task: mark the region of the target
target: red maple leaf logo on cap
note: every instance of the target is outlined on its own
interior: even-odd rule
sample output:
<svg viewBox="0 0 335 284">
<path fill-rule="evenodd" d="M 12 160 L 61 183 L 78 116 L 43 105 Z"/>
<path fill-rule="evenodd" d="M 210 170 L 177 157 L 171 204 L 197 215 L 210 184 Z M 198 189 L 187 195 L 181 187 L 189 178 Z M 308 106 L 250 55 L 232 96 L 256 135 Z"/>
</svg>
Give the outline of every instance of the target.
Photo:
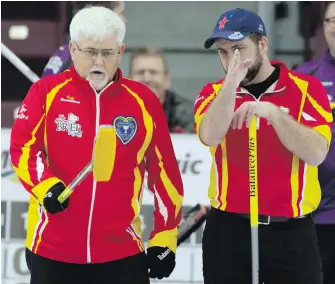
<svg viewBox="0 0 335 284">
<path fill-rule="evenodd" d="M 230 21 L 227 19 L 229 18 L 225 17 L 220 21 L 219 20 L 219 25 L 220 23 L 219 28 L 220 30 L 224 28 L 226 23 Z"/>
</svg>

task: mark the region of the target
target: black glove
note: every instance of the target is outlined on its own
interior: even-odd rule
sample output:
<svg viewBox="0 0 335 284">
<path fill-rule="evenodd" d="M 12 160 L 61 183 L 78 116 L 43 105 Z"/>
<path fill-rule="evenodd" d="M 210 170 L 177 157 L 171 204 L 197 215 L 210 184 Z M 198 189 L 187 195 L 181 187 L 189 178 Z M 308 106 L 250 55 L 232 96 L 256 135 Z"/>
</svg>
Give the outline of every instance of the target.
<svg viewBox="0 0 335 284">
<path fill-rule="evenodd" d="M 57 183 L 49 189 L 44 198 L 43 204 L 45 208 L 49 213 L 53 214 L 64 211 L 68 206 L 69 204 L 69 198 L 65 200 L 62 204 L 58 201 L 58 196 L 64 191 L 66 187 L 61 183 Z"/>
<path fill-rule="evenodd" d="M 174 269 L 176 264 L 175 257 L 175 253 L 167 247 L 163 248 L 163 247 L 154 246 L 147 249 L 148 265 L 150 270 L 149 275 L 150 278 L 156 278 L 161 279 L 165 277 L 169 277 L 171 273 L 172 273 Z"/>
</svg>

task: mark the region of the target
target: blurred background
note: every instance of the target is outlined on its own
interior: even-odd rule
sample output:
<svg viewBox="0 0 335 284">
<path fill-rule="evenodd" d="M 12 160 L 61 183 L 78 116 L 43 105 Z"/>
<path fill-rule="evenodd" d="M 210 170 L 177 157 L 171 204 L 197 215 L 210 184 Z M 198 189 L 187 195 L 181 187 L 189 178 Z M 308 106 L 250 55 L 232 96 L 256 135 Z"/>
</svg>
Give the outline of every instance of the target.
<svg viewBox="0 0 335 284">
<path fill-rule="evenodd" d="M 224 75 L 218 56 L 214 49 L 206 51 L 203 47 L 204 40 L 210 35 L 218 18 L 223 11 L 239 7 L 257 12 L 264 20 L 268 34 L 271 59 L 285 62 L 291 68 L 296 65 L 319 57 L 326 48 L 322 27 L 326 1 L 287 2 L 275 1 L 259 2 L 255 1 L 241 2 L 236 1 L 204 2 L 172 2 L 157 1 L 153 2 L 127 1 L 117 3 L 119 11 L 125 18 L 127 30 L 125 40 L 126 50 L 121 63 L 121 67 L 125 76 L 132 76 L 129 64 L 131 55 L 144 45 L 153 49 L 161 49 L 165 58 L 163 68 L 172 80 L 169 89 L 185 106 L 189 124 L 193 126 L 193 103 L 201 87 L 209 82 L 216 81 Z M 8 284 L 27 284 L 28 274 L 24 257 L 24 244 L 27 203 L 20 193 L 23 189 L 12 191 L 19 185 L 3 179 L 9 178 L 12 174 L 8 153 L 9 134 L 18 107 L 32 83 L 10 62 L 1 55 L 1 107 L 2 147 L 2 227 L 1 231 L 2 243 L 2 262 L 1 266 L 2 280 Z M 58 48 L 68 42 L 68 27 L 74 11 L 81 2 L 45 1 L 1 1 L 1 41 L 38 75 L 42 76 L 47 64 L 57 70 L 57 60 L 49 60 Z M 178 262 L 176 270 L 168 281 L 159 281 L 170 283 L 202 283 L 201 248 L 201 230 L 184 246 Z M 192 151 L 192 141 L 186 144 L 174 144 L 186 186 L 184 190 L 189 191 L 193 184 L 200 185 L 205 176 L 205 187 L 208 177 L 207 172 L 210 162 L 204 149 Z M 198 200 L 186 201 L 186 206 L 193 206 L 192 202 L 206 201 L 207 188 L 201 188 Z M 170 128 L 171 132 L 191 132 L 187 126 L 176 123 Z M 151 62 L 152 76 L 157 75 L 160 67 L 159 63 Z M 168 116 L 173 103 L 164 106 Z M 11 193 L 4 195 L 4 186 Z M 145 205 L 151 213 L 150 204 Z M 151 226 L 149 217 L 147 227 Z"/>
</svg>

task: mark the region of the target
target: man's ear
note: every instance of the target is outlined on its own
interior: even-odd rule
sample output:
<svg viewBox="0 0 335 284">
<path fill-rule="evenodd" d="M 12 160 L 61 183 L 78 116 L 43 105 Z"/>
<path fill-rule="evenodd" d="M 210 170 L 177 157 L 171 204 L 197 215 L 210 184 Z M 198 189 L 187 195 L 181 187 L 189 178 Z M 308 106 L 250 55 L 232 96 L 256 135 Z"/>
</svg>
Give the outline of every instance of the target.
<svg viewBox="0 0 335 284">
<path fill-rule="evenodd" d="M 120 47 L 120 55 L 118 60 L 118 64 L 120 64 L 122 57 L 123 54 L 125 50 L 125 44 L 122 44 Z"/>
<path fill-rule="evenodd" d="M 125 44 L 123 43 L 120 48 L 120 55 L 124 55 L 123 54 L 125 50 Z"/>
<path fill-rule="evenodd" d="M 267 54 L 268 50 L 268 41 L 267 37 L 263 36 L 259 42 L 259 47 L 262 54 Z"/>
<path fill-rule="evenodd" d="M 70 53 L 72 61 L 74 61 L 75 56 L 75 52 L 76 46 L 74 42 L 72 41 L 70 41 L 68 46 Z"/>
</svg>

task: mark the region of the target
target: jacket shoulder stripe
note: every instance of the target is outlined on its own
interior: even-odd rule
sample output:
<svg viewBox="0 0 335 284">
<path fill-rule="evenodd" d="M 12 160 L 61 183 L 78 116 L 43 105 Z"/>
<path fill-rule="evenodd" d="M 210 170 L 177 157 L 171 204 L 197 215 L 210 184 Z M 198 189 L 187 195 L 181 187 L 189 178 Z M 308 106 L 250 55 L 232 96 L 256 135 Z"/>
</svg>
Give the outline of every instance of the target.
<svg viewBox="0 0 335 284">
<path fill-rule="evenodd" d="M 48 114 L 48 112 L 55 97 L 60 90 L 61 89 L 67 84 L 71 81 L 72 81 L 72 78 L 70 78 L 61 83 L 57 85 L 53 88 L 52 89 L 47 95 L 46 100 L 46 114 Z"/>
</svg>

